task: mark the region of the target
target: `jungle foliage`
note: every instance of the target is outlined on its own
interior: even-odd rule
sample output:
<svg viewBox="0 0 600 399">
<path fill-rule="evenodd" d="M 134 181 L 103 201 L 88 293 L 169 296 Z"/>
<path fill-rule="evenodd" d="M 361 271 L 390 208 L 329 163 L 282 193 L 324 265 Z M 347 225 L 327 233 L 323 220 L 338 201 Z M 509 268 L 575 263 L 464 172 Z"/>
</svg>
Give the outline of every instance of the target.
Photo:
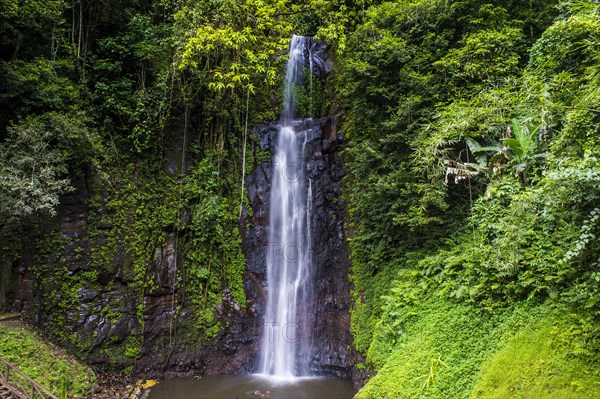
<svg viewBox="0 0 600 399">
<path fill-rule="evenodd" d="M 96 380 L 93 370 L 88 366 L 84 365 L 55 345 L 50 344 L 30 327 L 26 325 L 13 325 L 9 322 L 0 323 L 0 355 L 13 364 L 19 363 L 19 369 L 51 392 L 60 399 L 65 399 L 69 397 L 84 398 Z"/>
<path fill-rule="evenodd" d="M 598 264 L 600 253 L 599 195 L 598 98 L 600 11 L 596 2 L 514 2 L 446 1 L 388 1 L 368 9 L 362 22 L 348 37 L 340 58 L 339 95 L 345 110 L 346 131 L 350 138 L 346 192 L 352 236 L 354 300 L 352 328 L 357 349 L 365 355 L 365 373 L 378 373 L 358 395 L 362 397 L 499 397 L 595 397 L 599 391 L 600 359 L 592 351 L 600 342 L 600 308 Z M 516 326 L 513 313 L 527 307 L 532 327 Z M 577 348 L 554 341 L 560 335 L 577 342 Z M 527 334 L 538 336 L 539 341 L 528 339 Z M 516 374 L 506 375 L 506 369 L 514 369 Z"/>
<path fill-rule="evenodd" d="M 109 0 L 100 2 L 89 0 L 4 0 L 0 2 L 0 226 L 0 309 L 17 299 L 10 293 L 17 265 L 24 264 L 35 280 L 33 311 L 40 315 L 36 320 L 52 338 L 85 359 L 94 349 L 107 356 L 109 368 L 129 371 L 141 353 L 144 325 L 144 297 L 168 293 L 173 296 L 171 325 L 176 325 L 182 308 L 192 309 L 193 316 L 178 330 L 182 340 L 192 336 L 196 346 L 216 338 L 223 327 L 215 312 L 225 295 L 242 311 L 247 304 L 243 288 L 244 263 L 239 218 L 245 200 L 241 187 L 244 171 L 244 143 L 248 141 L 248 130 L 267 120 L 276 120 L 281 98 L 282 73 L 291 33 L 316 34 L 337 21 L 338 2 L 271 0 L 212 1 L 186 0 Z M 137 319 L 128 336 L 95 349 L 96 336 L 76 335 L 73 315 L 86 307 L 81 293 L 87 290 L 125 289 L 128 303 L 113 299 L 100 310 L 102 320 L 114 328 L 126 314 Z M 174 274 L 168 287 L 150 271 L 167 246 L 174 254 Z M 59 225 L 80 202 L 84 207 L 75 209 L 85 216 L 85 227 L 74 235 L 60 234 Z M 314 105 L 302 92 L 306 111 L 325 114 L 324 82 L 315 82 L 315 92 L 324 98 Z M 344 32 L 339 24 L 325 33 L 332 39 Z"/>
<path fill-rule="evenodd" d="M 45 328 L 85 357 L 91 341 L 68 334 L 69 312 L 79 306 L 77 288 L 98 285 L 97 275 L 112 271 L 117 257 L 122 265 L 122 277 L 138 302 L 165 289 L 148 277 L 148 266 L 167 242 L 177 250 L 177 285 L 168 289 L 182 294 L 177 306 L 194 306 L 193 332 L 201 341 L 213 339 L 222 327 L 214 312 L 226 291 L 242 309 L 245 305 L 239 214 L 247 131 L 264 121 L 277 120 L 285 55 L 291 33 L 313 35 L 329 44 L 337 69 L 328 82 L 317 82 L 319 108 L 298 93 L 303 113 L 339 114 L 346 141 L 345 199 L 348 205 L 347 231 L 352 254 L 353 309 L 351 326 L 360 370 L 372 378 L 358 396 L 365 397 L 562 397 L 598 397 L 600 322 L 600 131 L 600 8 L 593 0 L 562 1 L 402 0 L 389 1 L 195 0 L 0 0 L 0 270 L 12 267 L 34 242 L 39 250 L 33 266 L 37 275 L 51 277 L 39 309 L 58 309 Z M 66 265 L 55 267 L 69 242 L 54 234 L 63 201 L 81 195 L 88 201 L 87 239 L 90 270 L 75 273 Z M 116 368 L 128 368 L 140 353 L 141 329 L 124 342 Z M 508 363 L 515 365 L 515 375 L 500 378 Z M 113 315 L 119 304 L 109 304 L 105 314 Z M 143 308 L 136 310 L 143 326 Z"/>
</svg>

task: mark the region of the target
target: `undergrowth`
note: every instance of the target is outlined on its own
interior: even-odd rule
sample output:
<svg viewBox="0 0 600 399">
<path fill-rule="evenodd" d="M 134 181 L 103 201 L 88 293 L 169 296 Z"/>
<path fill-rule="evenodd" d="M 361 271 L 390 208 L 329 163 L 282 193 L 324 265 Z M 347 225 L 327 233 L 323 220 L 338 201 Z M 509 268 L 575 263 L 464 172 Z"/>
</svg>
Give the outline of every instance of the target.
<svg viewBox="0 0 600 399">
<path fill-rule="evenodd" d="M 367 356 L 368 364 L 383 364 L 379 371 L 357 395 L 357 399 L 372 398 L 478 398 L 502 399 L 517 398 L 600 398 L 600 364 L 592 349 L 598 343 L 591 323 L 587 320 L 572 314 L 567 309 L 548 304 L 533 305 L 523 304 L 489 313 L 476 307 L 438 298 L 432 298 L 420 305 L 408 307 L 405 311 L 414 316 L 402 326 L 379 326 Z"/>
<path fill-rule="evenodd" d="M 57 347 L 49 343 L 34 331 L 25 327 L 0 324 L 0 355 L 42 386 L 54 394 L 60 399 L 71 398 L 82 398 L 86 397 L 95 381 L 95 376 L 92 370 L 75 359 Z"/>
</svg>

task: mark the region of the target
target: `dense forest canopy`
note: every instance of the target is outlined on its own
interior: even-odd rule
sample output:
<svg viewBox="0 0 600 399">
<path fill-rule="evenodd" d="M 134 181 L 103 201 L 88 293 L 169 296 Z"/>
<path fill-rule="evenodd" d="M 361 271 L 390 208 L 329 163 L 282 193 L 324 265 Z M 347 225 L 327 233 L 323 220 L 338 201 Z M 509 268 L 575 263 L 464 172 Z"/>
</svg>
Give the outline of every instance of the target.
<svg viewBox="0 0 600 399">
<path fill-rule="evenodd" d="M 156 288 L 144 277 L 148 259 L 170 231 L 185 232 L 186 300 L 198 308 L 196 327 L 203 339 L 213 338 L 220 327 L 212 312 L 226 286 L 243 307 L 243 269 L 239 223 L 247 134 L 261 122 L 277 120 L 286 50 L 292 33 L 310 35 L 328 44 L 335 66 L 334 74 L 322 83 L 321 114 L 338 116 L 346 141 L 344 198 L 348 208 L 347 231 L 352 253 L 353 310 L 352 326 L 360 369 L 373 378 L 358 397 L 502 397 L 502 385 L 494 379 L 512 352 L 534 351 L 536 342 L 512 340 L 509 333 L 532 323 L 531 336 L 548 330 L 557 344 L 542 354 L 563 379 L 549 378 L 533 358 L 517 370 L 561 389 L 578 386 L 570 397 L 592 397 L 598 391 L 600 328 L 600 43 L 600 6 L 593 0 L 564 1 L 400 0 L 393 1 L 185 0 L 0 0 L 0 258 L 9 265 L 21 258 L 33 241 L 47 249 L 35 266 L 44 271 L 61 243 L 52 222 L 63 200 L 84 185 L 89 194 L 91 251 L 90 262 L 97 271 L 109 267 L 117 246 L 125 245 L 132 285 L 141 296 Z M 76 287 L 96 279 L 94 273 L 80 273 L 63 282 L 54 268 L 62 296 L 44 297 L 43 306 L 60 310 L 48 325 L 59 336 Z M 447 332 L 471 346 L 457 347 L 434 328 L 449 321 L 444 314 L 469 319 Z M 411 359 L 424 362 L 432 380 L 410 365 Z M 170 164 L 172 146 L 181 140 L 184 151 Z M 138 356 L 139 336 L 129 341 L 131 358 Z M 94 241 L 102 224 L 112 226 L 105 239 Z M 543 397 L 534 381 L 520 390 Z M 441 338 L 439 342 L 410 340 L 420 334 Z M 492 349 L 500 343 L 506 353 Z"/>
</svg>

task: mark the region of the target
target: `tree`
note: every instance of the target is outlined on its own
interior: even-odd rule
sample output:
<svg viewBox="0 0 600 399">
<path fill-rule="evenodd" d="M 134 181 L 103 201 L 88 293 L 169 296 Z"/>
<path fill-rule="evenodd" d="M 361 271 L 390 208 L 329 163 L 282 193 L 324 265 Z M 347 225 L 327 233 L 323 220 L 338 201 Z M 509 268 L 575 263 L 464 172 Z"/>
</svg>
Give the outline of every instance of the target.
<svg viewBox="0 0 600 399">
<path fill-rule="evenodd" d="M 0 227 L 20 223 L 25 219 L 35 214 L 55 215 L 60 199 L 60 195 L 72 190 L 68 176 L 69 163 L 79 164 L 91 152 L 89 134 L 79 115 L 71 117 L 50 113 L 38 117 L 34 116 L 8 128 L 8 138 L 0 144 L 0 221 Z"/>
</svg>

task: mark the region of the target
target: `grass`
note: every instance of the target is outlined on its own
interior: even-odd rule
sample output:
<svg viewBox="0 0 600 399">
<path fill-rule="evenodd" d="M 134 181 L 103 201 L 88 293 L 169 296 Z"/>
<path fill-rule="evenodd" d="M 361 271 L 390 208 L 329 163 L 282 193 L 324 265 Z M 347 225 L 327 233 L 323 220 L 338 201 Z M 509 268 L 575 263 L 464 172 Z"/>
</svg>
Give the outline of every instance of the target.
<svg viewBox="0 0 600 399">
<path fill-rule="evenodd" d="M 472 387 L 472 376 L 477 373 L 483 360 L 498 339 L 497 334 L 488 334 L 494 327 L 494 321 L 478 313 L 477 309 L 464 305 L 459 305 L 435 301 L 407 310 L 416 314 L 389 346 L 391 352 L 377 374 L 357 395 L 358 399 L 377 398 L 442 398 L 446 399 L 467 397 Z M 378 358 L 377 363 L 381 363 L 383 349 L 386 345 L 374 340 L 367 360 Z"/>
<path fill-rule="evenodd" d="M 596 328 L 563 309 L 557 309 L 548 305 L 519 304 L 507 309 L 497 309 L 492 313 L 486 313 L 476 307 L 435 298 L 403 310 L 416 314 L 392 335 L 389 326 L 379 326 L 366 359 L 371 364 L 381 364 L 375 376 L 356 394 L 358 399 L 410 398 L 437 399 L 571 399 L 600 398 L 600 358 L 591 348 L 597 347 L 592 341 Z"/>
<path fill-rule="evenodd" d="M 95 376 L 92 370 L 64 352 L 56 346 L 47 342 L 32 329 L 21 323 L 8 322 L 10 323 L 0 323 L 0 355 L 38 383 L 61 399 L 66 398 L 78 398 L 85 397 L 95 380 Z"/>
<path fill-rule="evenodd" d="M 580 344 L 585 341 L 585 335 L 579 334 L 580 330 L 575 322 L 557 314 L 553 314 L 548 317 L 544 317 L 521 329 L 505 340 L 499 348 L 484 364 L 481 376 L 470 398 L 475 399 L 550 399 L 559 398 L 580 399 L 600 397 L 600 371 L 597 360 L 580 350 Z"/>
</svg>

